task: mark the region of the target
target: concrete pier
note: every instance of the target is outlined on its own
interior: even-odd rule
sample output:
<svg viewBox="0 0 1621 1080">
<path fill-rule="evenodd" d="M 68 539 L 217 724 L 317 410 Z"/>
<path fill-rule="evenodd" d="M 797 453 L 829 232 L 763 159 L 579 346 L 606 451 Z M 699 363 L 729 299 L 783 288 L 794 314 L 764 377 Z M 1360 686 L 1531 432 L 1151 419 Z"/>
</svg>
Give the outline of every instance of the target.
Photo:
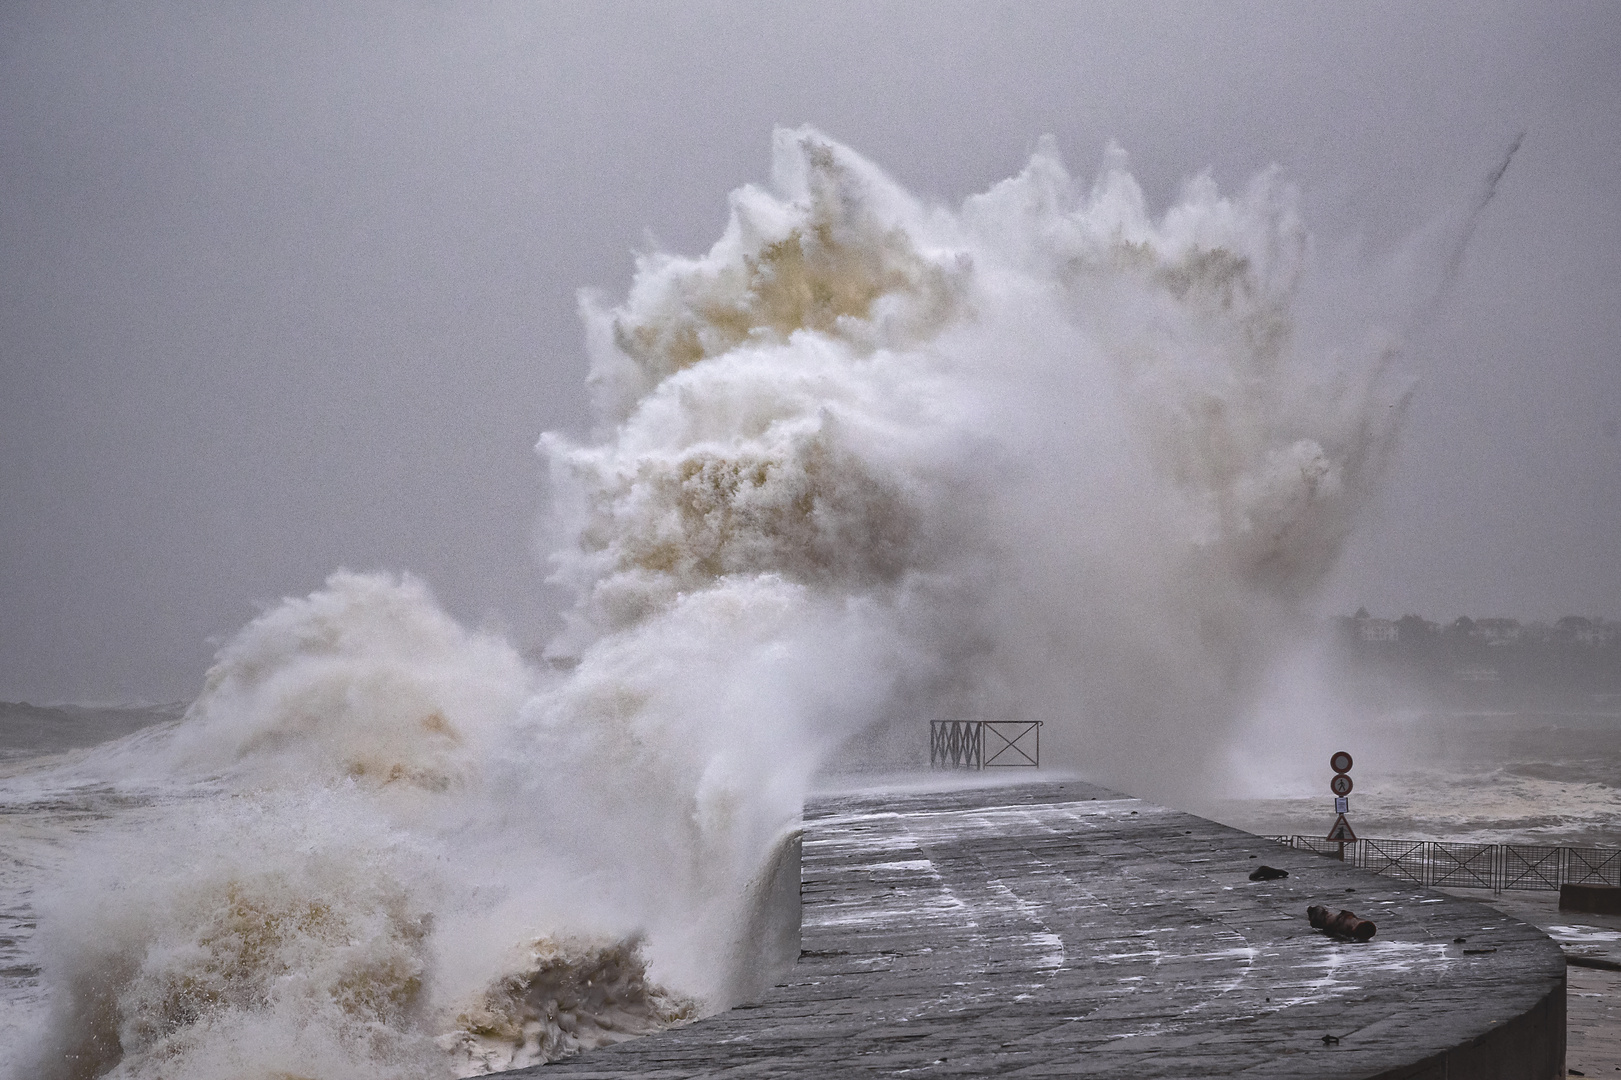
<svg viewBox="0 0 1621 1080">
<path fill-rule="evenodd" d="M 540 1078 L 954 1076 L 1242 1077 L 1541 1080 L 1562 1075 L 1565 1046 L 1565 961 L 1558 947 L 1537 929 L 1481 905 L 1386 880 L 1210 822 L 1080 783 L 1051 783 L 820 797 L 805 808 L 802 953 L 790 979 L 754 1004 L 677 1029 L 510 1075 Z M 1348 908 L 1378 924 L 1376 937 L 1365 945 L 1334 940 L 1308 927 L 1306 907 Z M 1251 882 L 1250 872 L 1263 863 L 1289 871 L 1282 880 Z"/>
</svg>

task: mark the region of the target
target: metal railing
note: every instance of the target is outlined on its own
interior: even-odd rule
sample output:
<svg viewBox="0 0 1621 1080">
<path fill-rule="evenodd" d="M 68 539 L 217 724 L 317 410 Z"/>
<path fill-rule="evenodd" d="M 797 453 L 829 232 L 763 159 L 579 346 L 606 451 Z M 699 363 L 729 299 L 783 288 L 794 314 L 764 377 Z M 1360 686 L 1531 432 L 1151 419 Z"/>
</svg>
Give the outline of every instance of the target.
<svg viewBox="0 0 1621 1080">
<path fill-rule="evenodd" d="M 1547 845 L 1479 844 L 1364 838 L 1343 845 L 1345 861 L 1367 871 L 1425 886 L 1506 890 L 1558 890 L 1563 884 L 1604 884 L 1621 886 L 1621 849 Z M 1306 835 L 1269 837 L 1284 845 L 1338 858 L 1342 844 Z"/>
<path fill-rule="evenodd" d="M 1039 767 L 1039 742 L 1041 721 L 930 721 L 930 763 L 933 768 L 980 769 L 998 767 Z"/>
</svg>

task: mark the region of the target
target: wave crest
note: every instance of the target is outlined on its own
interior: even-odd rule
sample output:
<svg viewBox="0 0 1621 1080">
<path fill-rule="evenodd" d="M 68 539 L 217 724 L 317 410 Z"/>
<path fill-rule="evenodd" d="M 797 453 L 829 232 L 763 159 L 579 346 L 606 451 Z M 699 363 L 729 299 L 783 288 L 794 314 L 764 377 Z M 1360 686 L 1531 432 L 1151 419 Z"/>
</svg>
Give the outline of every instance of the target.
<svg viewBox="0 0 1621 1080">
<path fill-rule="evenodd" d="M 437 1040 L 452 1057 L 459 1076 L 476 1076 L 553 1061 L 580 1052 L 658 1031 L 697 1017 L 700 1009 L 698 1002 L 665 990 L 649 981 L 639 938 L 617 940 L 537 939 L 528 945 L 510 973 L 495 981 L 476 1004 L 456 1016 L 455 1029 Z"/>
<path fill-rule="evenodd" d="M 425 1077 L 510 1067 L 647 1031 L 757 996 L 797 954 L 797 816 L 814 773 L 843 753 L 869 766 L 918 764 L 930 717 L 1045 719 L 1043 754 L 1137 793 L 1182 796 L 1202 784 L 1226 737 L 1370 498 L 1399 428 L 1404 396 L 1387 385 L 1390 349 L 1310 345 L 1311 306 L 1301 298 L 1311 247 L 1288 186 L 1269 172 L 1231 199 L 1202 177 L 1156 219 L 1118 151 L 1084 191 L 1045 142 L 1022 173 L 955 209 L 924 204 L 849 149 L 802 128 L 776 133 L 772 189 L 740 188 L 723 237 L 699 258 L 646 254 L 622 305 L 583 300 L 596 415 L 591 439 L 541 438 L 554 478 L 555 579 L 576 595 L 547 672 L 529 670 L 505 641 L 458 626 L 414 579 L 338 573 L 318 592 L 268 611 L 225 647 L 183 724 L 126 751 L 186 792 L 157 806 L 113 878 L 84 856 L 85 897 L 52 913 L 47 968 L 59 989 L 50 1042 L 63 1075 Z"/>
</svg>

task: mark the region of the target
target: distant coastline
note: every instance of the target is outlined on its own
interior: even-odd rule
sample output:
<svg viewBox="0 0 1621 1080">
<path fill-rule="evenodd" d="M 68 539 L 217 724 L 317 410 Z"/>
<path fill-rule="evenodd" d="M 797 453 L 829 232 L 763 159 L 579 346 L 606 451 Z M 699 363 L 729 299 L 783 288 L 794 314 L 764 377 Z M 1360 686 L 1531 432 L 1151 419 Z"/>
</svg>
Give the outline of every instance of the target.
<svg viewBox="0 0 1621 1080">
<path fill-rule="evenodd" d="M 1346 676 L 1349 690 L 1360 698 L 1412 697 L 1424 705 L 1442 708 L 1621 712 L 1621 621 L 1567 615 L 1551 623 L 1462 616 L 1443 626 L 1414 614 L 1382 619 L 1364 610 L 1334 619 L 1333 658 Z"/>
</svg>

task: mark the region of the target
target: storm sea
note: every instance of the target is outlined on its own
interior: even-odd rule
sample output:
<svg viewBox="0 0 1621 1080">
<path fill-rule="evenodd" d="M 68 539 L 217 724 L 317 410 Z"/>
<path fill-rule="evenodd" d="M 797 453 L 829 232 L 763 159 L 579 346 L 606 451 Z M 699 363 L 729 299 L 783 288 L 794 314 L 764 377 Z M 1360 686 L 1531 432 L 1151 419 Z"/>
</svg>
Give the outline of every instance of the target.
<svg viewBox="0 0 1621 1080">
<path fill-rule="evenodd" d="M 335 572 L 314 592 L 272 605 L 224 644 L 185 708 L 0 710 L 0 1074 L 38 1080 L 400 1079 L 483 1075 L 662 1029 L 749 1000 L 795 960 L 777 883 L 798 845 L 802 801 L 831 769 L 926 767 L 929 719 L 1041 718 L 1043 765 L 1269 834 L 1326 830 L 1328 754 L 1356 753 L 1353 817 L 1360 833 L 1597 839 L 1617 821 L 1614 715 L 1362 715 L 1339 705 L 1332 681 L 1291 660 L 1327 578 L 1380 487 L 1411 389 L 1398 375 L 1404 314 L 1374 310 L 1424 289 L 1357 281 L 1316 261 L 1295 193 L 1274 169 L 1231 196 L 1197 175 L 1164 212 L 1152 215 L 1122 151 L 1110 147 L 1093 182 L 1077 183 L 1046 140 L 1017 175 L 950 207 L 915 196 L 851 149 L 805 127 L 774 134 L 769 184 L 736 189 L 724 232 L 702 256 L 644 252 L 625 298 L 580 300 L 595 428 L 586 436 L 545 433 L 552 580 L 574 600 L 543 652 L 459 622 L 410 574 Z"/>
</svg>

